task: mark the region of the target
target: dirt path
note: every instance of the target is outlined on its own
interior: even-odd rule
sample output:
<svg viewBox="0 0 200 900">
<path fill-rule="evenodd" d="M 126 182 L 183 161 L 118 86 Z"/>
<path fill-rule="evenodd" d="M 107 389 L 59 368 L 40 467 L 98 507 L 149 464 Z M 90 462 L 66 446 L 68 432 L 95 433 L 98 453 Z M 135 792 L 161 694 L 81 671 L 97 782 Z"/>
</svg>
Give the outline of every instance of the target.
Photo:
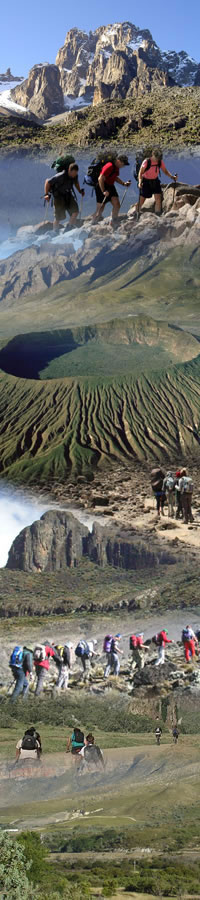
<svg viewBox="0 0 200 900">
<path fill-rule="evenodd" d="M 148 805 L 151 811 L 164 809 L 179 805 L 184 808 L 189 804 L 196 803 L 199 792 L 199 748 L 196 739 L 186 740 L 182 738 L 178 746 L 170 744 L 144 746 L 142 742 L 135 748 L 117 748 L 105 751 L 105 773 L 99 773 L 94 776 L 90 773 L 78 778 L 70 756 L 62 754 L 47 754 L 39 772 L 31 767 L 29 777 L 26 769 L 11 774 L 1 779 L 1 819 L 20 829 L 29 828 L 45 828 L 49 825 L 70 824 L 81 821 L 104 825 L 124 825 L 133 824 L 148 816 Z"/>
</svg>

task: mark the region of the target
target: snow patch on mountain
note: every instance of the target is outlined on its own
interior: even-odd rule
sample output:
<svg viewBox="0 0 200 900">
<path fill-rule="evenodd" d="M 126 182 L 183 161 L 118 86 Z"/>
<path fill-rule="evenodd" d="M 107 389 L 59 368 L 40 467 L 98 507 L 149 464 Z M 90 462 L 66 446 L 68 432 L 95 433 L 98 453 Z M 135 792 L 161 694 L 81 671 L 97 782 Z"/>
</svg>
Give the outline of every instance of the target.
<svg viewBox="0 0 200 900">
<path fill-rule="evenodd" d="M 25 113 L 25 111 L 27 111 L 29 107 L 25 107 L 16 103 L 10 98 L 11 96 L 11 91 L 9 90 L 5 90 L 1 92 L 0 93 L 0 106 L 11 110 L 12 111 L 17 112 L 21 112 Z"/>
</svg>

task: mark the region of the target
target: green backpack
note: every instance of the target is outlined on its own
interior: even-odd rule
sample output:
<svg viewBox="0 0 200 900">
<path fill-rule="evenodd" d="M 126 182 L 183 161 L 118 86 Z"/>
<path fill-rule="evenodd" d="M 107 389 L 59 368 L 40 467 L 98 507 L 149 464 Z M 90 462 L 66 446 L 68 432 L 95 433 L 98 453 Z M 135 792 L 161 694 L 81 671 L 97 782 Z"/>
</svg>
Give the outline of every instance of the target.
<svg viewBox="0 0 200 900">
<path fill-rule="evenodd" d="M 51 168 L 53 169 L 55 168 L 57 173 L 59 173 L 63 171 L 64 170 L 68 170 L 70 164 L 75 163 L 75 158 L 71 155 L 67 155 L 65 156 L 61 156 L 56 158 L 56 159 L 52 164 Z"/>
</svg>

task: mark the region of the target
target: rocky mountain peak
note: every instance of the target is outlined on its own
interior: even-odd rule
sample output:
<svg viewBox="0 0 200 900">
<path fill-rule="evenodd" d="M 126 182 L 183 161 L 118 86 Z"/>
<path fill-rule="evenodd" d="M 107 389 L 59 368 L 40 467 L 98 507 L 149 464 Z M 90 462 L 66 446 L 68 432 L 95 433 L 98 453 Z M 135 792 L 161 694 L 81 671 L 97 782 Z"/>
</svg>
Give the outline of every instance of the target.
<svg viewBox="0 0 200 900">
<path fill-rule="evenodd" d="M 55 65 L 44 65 L 34 66 L 25 82 L 11 91 L 11 99 L 33 112 L 42 119 L 49 118 L 62 111 L 92 104 L 95 105 L 104 100 L 125 98 L 132 95 L 152 91 L 156 87 L 162 88 L 176 84 L 180 86 L 199 84 L 198 63 L 183 50 L 177 52 L 173 50 L 161 51 L 148 29 L 141 29 L 130 22 L 117 23 L 98 27 L 93 33 L 73 28 L 67 32 L 64 44 L 57 53 Z"/>
</svg>

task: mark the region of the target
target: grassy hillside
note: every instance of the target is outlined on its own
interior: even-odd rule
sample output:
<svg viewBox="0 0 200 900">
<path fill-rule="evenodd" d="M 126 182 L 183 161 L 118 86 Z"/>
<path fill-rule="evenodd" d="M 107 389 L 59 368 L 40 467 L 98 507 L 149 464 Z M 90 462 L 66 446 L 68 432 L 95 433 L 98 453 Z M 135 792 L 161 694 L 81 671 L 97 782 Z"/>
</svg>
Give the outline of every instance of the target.
<svg viewBox="0 0 200 900">
<path fill-rule="evenodd" d="M 184 560 L 184 570 L 182 555 L 175 565 L 168 565 L 157 566 L 154 572 L 144 568 L 136 572 L 123 570 L 109 566 L 99 567 L 85 558 L 77 567 L 60 572 L 36 574 L 0 569 L 0 631 L 2 635 L 6 632 L 15 635 L 17 618 L 21 618 L 20 629 L 24 628 L 27 633 L 27 615 L 29 619 L 30 628 L 38 628 L 41 623 L 47 627 L 55 627 L 55 617 L 61 616 L 65 617 L 65 626 L 74 628 L 74 613 L 98 618 L 118 613 L 122 615 L 123 601 L 126 601 L 126 608 L 138 610 L 142 609 L 144 616 L 149 609 L 164 610 L 185 607 L 199 606 L 199 569 L 196 564 L 191 572 L 191 557 Z M 67 626 L 66 617 L 72 616 L 71 624 Z M 143 588 L 147 593 L 145 601 Z M 54 617 L 50 623 L 49 616 Z"/>
<path fill-rule="evenodd" d="M 55 122 L 51 120 L 44 126 L 21 124 L 13 120 L 9 121 L 6 116 L 0 115 L 1 151 L 11 152 L 16 148 L 23 152 L 32 150 L 37 153 L 40 148 L 47 150 L 53 147 L 61 149 L 66 146 L 83 147 L 109 139 L 109 144 L 116 140 L 122 144 L 140 146 L 144 143 L 161 142 L 165 146 L 186 146 L 198 143 L 200 131 L 200 87 L 177 87 L 165 88 L 124 100 L 115 100 L 102 103 L 95 107 L 89 107 L 56 117 Z"/>
</svg>

